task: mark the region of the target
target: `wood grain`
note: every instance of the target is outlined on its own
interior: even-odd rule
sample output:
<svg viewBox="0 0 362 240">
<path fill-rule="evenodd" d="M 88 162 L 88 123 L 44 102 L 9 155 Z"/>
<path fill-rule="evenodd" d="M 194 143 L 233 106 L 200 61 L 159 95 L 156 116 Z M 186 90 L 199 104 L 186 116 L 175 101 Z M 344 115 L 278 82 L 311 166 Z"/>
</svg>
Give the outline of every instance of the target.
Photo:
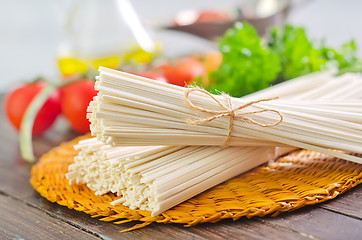
<svg viewBox="0 0 362 240">
<path fill-rule="evenodd" d="M 360 220 L 330 211 L 324 209 L 318 206 L 308 206 L 291 213 L 282 215 L 277 218 L 270 218 L 261 219 L 264 223 L 275 225 L 279 227 L 281 226 L 299 233 L 304 236 L 307 236 L 311 238 L 322 239 L 359 239 L 362 232 L 362 226 Z"/>
<path fill-rule="evenodd" d="M 362 220 L 362 185 L 359 185 L 345 193 L 342 197 L 338 197 L 332 201 L 322 204 L 320 207 L 324 209 L 332 211 Z"/>
<path fill-rule="evenodd" d="M 5 207 L 1 208 L 0 220 L 1 224 L 0 233 L 1 239 L 35 239 L 33 240 L 42 239 L 99 239 L 99 238 L 90 233 L 84 231 L 71 226 L 45 213 L 27 205 L 24 203 L 7 196 L 0 195 L 0 205 Z"/>
</svg>

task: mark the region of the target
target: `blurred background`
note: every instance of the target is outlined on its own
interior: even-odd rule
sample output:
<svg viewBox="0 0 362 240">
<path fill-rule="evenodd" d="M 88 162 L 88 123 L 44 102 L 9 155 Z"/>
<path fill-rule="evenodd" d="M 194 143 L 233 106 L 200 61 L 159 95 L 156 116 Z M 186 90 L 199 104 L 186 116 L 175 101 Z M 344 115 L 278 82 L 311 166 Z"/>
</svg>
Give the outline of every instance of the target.
<svg viewBox="0 0 362 240">
<path fill-rule="evenodd" d="M 49 79 L 57 79 L 60 74 L 59 59 L 67 61 L 75 56 L 82 58 L 102 58 L 106 56 L 105 62 L 112 64 L 113 58 L 106 58 L 113 52 L 127 52 L 136 44 L 141 44 L 143 49 L 150 47 L 154 49 L 162 47 L 162 53 L 169 56 L 186 55 L 196 51 L 201 52 L 216 48 L 217 34 L 230 24 L 234 19 L 243 18 L 253 19 L 258 18 L 264 19 L 279 14 L 269 19 L 267 24 L 285 21 L 305 28 L 309 37 L 318 39 L 325 38 L 328 45 L 333 47 L 355 38 L 356 46 L 362 46 L 362 32 L 358 30 L 362 19 L 362 1 L 356 0 L 293 0 L 289 1 L 275 0 L 246 1 L 240 0 L 187 0 L 179 1 L 157 0 L 150 1 L 144 0 L 121 1 L 107 0 L 72 0 L 53 1 L 37 0 L 1 0 L 2 11 L 0 17 L 0 67 L 1 71 L 0 86 L 1 92 L 5 92 L 20 82 L 29 81 L 41 75 Z M 195 10 L 222 9 L 226 14 L 226 25 L 220 26 L 192 26 L 195 16 Z M 144 27 L 136 24 L 131 31 L 128 18 L 135 24 L 136 20 L 129 2 L 133 5 L 135 11 Z M 362 57 L 362 49 L 358 48 L 358 56 Z M 258 22 L 262 29 L 266 22 Z M 210 34 L 205 29 L 214 29 Z M 149 34 L 143 36 L 144 31 Z"/>
</svg>

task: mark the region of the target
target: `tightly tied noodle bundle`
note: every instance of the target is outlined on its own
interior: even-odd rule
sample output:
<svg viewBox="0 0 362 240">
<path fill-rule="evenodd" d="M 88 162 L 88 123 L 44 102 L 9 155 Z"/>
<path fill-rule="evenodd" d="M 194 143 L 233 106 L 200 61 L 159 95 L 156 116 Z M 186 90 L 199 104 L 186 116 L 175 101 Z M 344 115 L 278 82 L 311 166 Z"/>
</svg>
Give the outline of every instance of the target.
<svg viewBox="0 0 362 240">
<path fill-rule="evenodd" d="M 88 117 L 91 123 L 91 133 L 101 141 L 114 146 L 175 145 L 223 146 L 226 142 L 227 146 L 290 146 L 312 150 L 348 160 L 361 163 L 361 159 L 344 152 L 362 153 L 362 100 L 349 101 L 345 100 L 315 101 L 309 101 L 283 100 L 266 97 L 260 100 L 226 97 L 222 95 L 216 95 L 206 94 L 200 90 L 185 88 L 164 83 L 122 72 L 105 68 L 100 68 L 100 74 L 96 83 L 96 88 L 99 92 L 97 97 L 90 103 Z M 233 118 L 239 115 L 238 122 Z M 247 111 L 238 113 L 239 110 Z"/>
</svg>

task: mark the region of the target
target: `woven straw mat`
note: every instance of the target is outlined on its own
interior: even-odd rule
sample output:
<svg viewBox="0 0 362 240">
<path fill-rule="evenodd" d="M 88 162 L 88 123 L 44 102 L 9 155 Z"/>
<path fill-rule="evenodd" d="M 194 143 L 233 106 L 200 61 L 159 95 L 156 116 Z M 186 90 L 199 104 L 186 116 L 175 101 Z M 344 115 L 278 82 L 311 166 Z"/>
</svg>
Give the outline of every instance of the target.
<svg viewBox="0 0 362 240">
<path fill-rule="evenodd" d="M 30 181 L 35 190 L 48 200 L 91 215 L 103 221 L 112 221 L 116 224 L 133 221 L 139 221 L 144 222 L 126 230 L 131 230 L 145 226 L 153 222 L 164 223 L 176 223 L 183 224 L 187 227 L 206 222 L 216 222 L 226 218 L 238 219 L 242 217 L 264 216 L 268 214 L 276 215 L 282 212 L 291 211 L 304 206 L 322 202 L 333 198 L 362 182 L 362 165 L 349 162 L 318 153 L 305 150 L 295 151 L 268 164 L 254 169 L 208 190 L 186 201 L 156 217 L 151 217 L 150 212 L 141 210 L 132 210 L 122 205 L 113 206 L 108 204 L 119 197 L 111 193 L 100 196 L 95 196 L 93 191 L 88 188 L 85 184 L 69 185 L 65 175 L 69 164 L 73 163 L 73 158 L 77 153 L 72 147 L 81 139 L 87 138 L 83 136 L 62 144 L 43 155 L 37 164 L 33 166 Z"/>
</svg>

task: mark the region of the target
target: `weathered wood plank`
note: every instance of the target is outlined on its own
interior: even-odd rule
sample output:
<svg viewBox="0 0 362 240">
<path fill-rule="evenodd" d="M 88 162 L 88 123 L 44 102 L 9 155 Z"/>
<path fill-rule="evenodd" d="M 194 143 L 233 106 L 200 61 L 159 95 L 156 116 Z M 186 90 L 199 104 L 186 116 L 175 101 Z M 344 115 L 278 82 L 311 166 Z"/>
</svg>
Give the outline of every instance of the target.
<svg viewBox="0 0 362 240">
<path fill-rule="evenodd" d="M 242 218 L 236 221 L 228 219 L 214 224 L 210 223 L 199 225 L 188 229 L 188 230 L 204 237 L 208 239 L 221 239 L 219 240 L 226 239 L 273 239 L 277 240 L 282 239 L 286 239 L 286 237 L 289 239 L 308 239 L 308 238 L 291 229 L 285 228 L 281 226 L 272 225 L 262 222 L 257 219 L 252 219 Z"/>
<path fill-rule="evenodd" d="M 362 221 L 347 216 L 323 209 L 317 206 L 308 206 L 289 214 L 284 214 L 276 218 L 257 218 L 261 221 L 267 224 L 271 224 L 276 226 L 294 230 L 300 234 L 306 236 L 310 236 L 311 238 L 324 239 L 361 239 L 362 233 Z"/>
<path fill-rule="evenodd" d="M 133 226 L 138 223 L 127 223 L 118 225 L 108 222 L 103 222 L 91 217 L 87 214 L 66 208 L 55 203 L 52 203 L 43 198 L 38 194 L 34 192 L 34 196 L 24 200 L 28 204 L 40 209 L 45 212 L 53 216 L 81 229 L 85 229 L 90 232 L 103 237 L 113 239 L 169 239 L 173 238 L 200 239 L 205 239 L 196 234 L 188 231 L 179 225 L 173 225 L 155 224 L 139 230 L 123 233 L 118 232 Z"/>
<path fill-rule="evenodd" d="M 343 214 L 349 216 L 362 220 L 362 184 L 361 184 L 350 190 L 341 196 L 331 201 L 325 203 L 321 205 L 321 209 L 322 208 Z"/>
<path fill-rule="evenodd" d="M 41 211 L 27 205 L 19 201 L 3 195 L 0 195 L 0 223 L 1 221 L 0 233 L 1 239 L 32 239 L 36 240 L 41 239 L 99 239 L 98 237 L 72 226 L 62 221 L 52 217 Z"/>
</svg>

